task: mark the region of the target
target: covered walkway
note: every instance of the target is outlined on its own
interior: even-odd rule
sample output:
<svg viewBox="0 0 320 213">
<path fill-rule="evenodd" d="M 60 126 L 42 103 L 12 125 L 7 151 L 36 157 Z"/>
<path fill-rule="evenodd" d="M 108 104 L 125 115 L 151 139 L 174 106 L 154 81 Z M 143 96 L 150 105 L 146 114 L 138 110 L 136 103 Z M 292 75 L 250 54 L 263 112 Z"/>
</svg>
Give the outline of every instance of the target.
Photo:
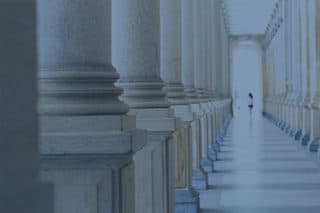
<svg viewBox="0 0 320 213">
<path fill-rule="evenodd" d="M 318 163 L 316 161 L 316 156 L 312 156 L 292 139 L 280 130 L 271 122 L 256 113 L 250 118 L 249 114 L 242 113 L 242 115 L 235 116 L 225 138 L 224 144 L 219 155 L 218 161 L 215 162 L 215 172 L 209 175 L 209 180 L 210 190 L 201 193 L 201 207 L 203 213 L 252 213 L 283 213 L 287 212 L 294 213 L 303 212 L 314 213 L 319 212 L 320 206 L 320 171 Z"/>
</svg>

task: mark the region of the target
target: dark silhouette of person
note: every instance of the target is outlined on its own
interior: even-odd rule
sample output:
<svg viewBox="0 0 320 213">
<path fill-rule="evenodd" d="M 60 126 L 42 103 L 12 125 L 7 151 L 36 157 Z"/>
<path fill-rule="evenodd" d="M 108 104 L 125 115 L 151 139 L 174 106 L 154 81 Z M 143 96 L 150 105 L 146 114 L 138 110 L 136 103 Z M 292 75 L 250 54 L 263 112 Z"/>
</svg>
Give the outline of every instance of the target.
<svg viewBox="0 0 320 213">
<path fill-rule="evenodd" d="M 253 96 L 251 92 L 249 94 L 249 102 L 248 106 L 250 110 L 251 113 L 252 110 L 254 105 L 253 104 Z"/>
</svg>

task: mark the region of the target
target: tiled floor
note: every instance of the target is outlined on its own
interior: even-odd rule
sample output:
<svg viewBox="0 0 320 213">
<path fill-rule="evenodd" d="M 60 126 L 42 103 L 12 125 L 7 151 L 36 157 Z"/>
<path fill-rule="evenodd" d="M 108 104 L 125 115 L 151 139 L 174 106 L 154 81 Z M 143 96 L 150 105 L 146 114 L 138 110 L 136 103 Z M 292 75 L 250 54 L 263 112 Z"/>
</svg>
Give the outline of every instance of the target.
<svg viewBox="0 0 320 213">
<path fill-rule="evenodd" d="M 320 167 L 314 157 L 304 150 L 290 138 L 282 132 L 270 122 L 257 114 L 251 115 L 244 113 L 240 116 L 235 116 L 226 137 L 222 151 L 219 155 L 219 159 L 215 164 L 215 173 L 209 175 L 210 190 L 201 193 L 201 205 L 202 213 L 294 213 L 320 213 Z"/>
</svg>

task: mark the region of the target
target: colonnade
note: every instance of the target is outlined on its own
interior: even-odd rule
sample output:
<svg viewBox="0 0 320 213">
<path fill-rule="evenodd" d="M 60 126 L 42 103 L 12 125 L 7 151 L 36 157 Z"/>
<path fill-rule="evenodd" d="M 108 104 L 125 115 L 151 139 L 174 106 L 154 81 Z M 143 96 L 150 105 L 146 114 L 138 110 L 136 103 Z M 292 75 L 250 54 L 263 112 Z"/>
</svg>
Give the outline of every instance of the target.
<svg viewBox="0 0 320 213">
<path fill-rule="evenodd" d="M 208 173 L 213 171 L 213 165 L 226 127 L 231 116 L 229 53 L 228 30 L 223 16 L 224 12 L 220 1 L 204 0 L 100 0 L 90 1 L 40 0 L 4 0 L 0 2 L 2 32 L 0 40 L 5 42 L 0 51 L 2 56 L 0 86 L 2 92 L 0 96 L 6 102 L 1 107 L 1 115 L 8 128 L 0 129 L 4 144 L 1 152 L 8 162 L 13 160 L 18 164 L 12 168 L 16 173 L 2 183 L 22 197 L 30 197 L 30 202 L 22 202 L 22 210 L 15 211 L 16 206 L 0 206 L 1 212 L 28 212 L 87 213 L 92 212 L 143 213 L 199 212 L 199 192 L 208 188 Z M 6 155 L 14 148 L 17 155 Z M 7 196 L 9 204 L 13 203 L 13 197 Z M 19 134 L 9 134 L 18 128 Z M 38 99 L 36 92 L 38 84 Z"/>
<path fill-rule="evenodd" d="M 319 88 L 320 73 L 318 69 L 320 44 L 319 35 L 320 18 L 319 14 L 320 2 L 316 0 L 280 0 L 275 9 L 266 33 L 265 52 L 264 60 L 265 64 L 264 76 L 265 76 L 264 88 L 265 88 L 264 110 L 269 117 L 284 131 L 291 136 L 303 146 L 307 147 L 310 152 L 318 152 L 319 146 L 320 128 L 319 117 L 319 96 L 320 92 Z"/>
</svg>

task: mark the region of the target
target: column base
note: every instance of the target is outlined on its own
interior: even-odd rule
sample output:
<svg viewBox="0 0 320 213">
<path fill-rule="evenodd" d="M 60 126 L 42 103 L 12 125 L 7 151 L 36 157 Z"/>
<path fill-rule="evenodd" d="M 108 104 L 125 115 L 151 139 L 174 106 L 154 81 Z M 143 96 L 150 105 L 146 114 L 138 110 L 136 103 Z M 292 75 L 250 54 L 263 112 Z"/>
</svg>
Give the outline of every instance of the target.
<svg viewBox="0 0 320 213">
<path fill-rule="evenodd" d="M 293 138 L 297 130 L 293 128 L 290 128 L 288 132 L 288 135 Z"/>
<path fill-rule="evenodd" d="M 216 143 L 218 143 L 220 147 L 221 149 L 221 147 L 223 144 L 224 139 L 222 135 L 221 136 L 221 132 L 218 136 L 217 141 L 216 139 Z M 218 150 L 220 151 L 220 149 Z"/>
<path fill-rule="evenodd" d="M 221 152 L 221 148 L 222 144 L 221 146 L 221 141 L 219 142 L 218 138 L 214 144 L 213 143 L 213 148 L 216 153 Z"/>
<path fill-rule="evenodd" d="M 217 161 L 218 159 L 218 152 L 214 147 L 214 145 L 212 145 L 210 149 L 209 147 L 208 154 L 208 158 L 213 161 Z"/>
<path fill-rule="evenodd" d="M 300 140 L 300 144 L 303 146 L 307 146 L 309 144 L 310 140 L 310 134 L 307 133 L 303 135 Z"/>
<path fill-rule="evenodd" d="M 196 192 L 196 191 L 189 189 L 185 188 L 187 189 L 176 189 L 175 194 L 175 213 L 199 213 L 200 211 L 200 204 L 199 193 Z"/>
<path fill-rule="evenodd" d="M 195 169 L 193 169 L 192 178 L 192 186 L 196 191 L 200 191 L 207 190 L 208 188 L 208 177 L 206 173 L 204 172 L 199 168 Z"/>
<path fill-rule="evenodd" d="M 282 131 L 286 131 L 285 130 L 287 126 L 287 125 L 284 121 L 280 127 Z"/>
<path fill-rule="evenodd" d="M 290 129 L 291 129 L 289 125 L 286 125 L 285 129 L 284 130 L 285 133 L 288 134 L 289 134 Z"/>
<path fill-rule="evenodd" d="M 309 144 L 308 149 L 310 152 L 318 152 L 320 140 L 320 138 L 314 138 L 316 139 L 312 140 L 313 141 Z"/>
<path fill-rule="evenodd" d="M 297 141 L 301 141 L 300 140 L 302 136 L 302 130 L 298 129 L 294 135 L 294 139 Z"/>
<path fill-rule="evenodd" d="M 213 172 L 214 170 L 214 164 L 212 160 L 208 158 L 202 158 L 201 163 L 201 167 L 204 172 L 208 174 Z"/>
</svg>

